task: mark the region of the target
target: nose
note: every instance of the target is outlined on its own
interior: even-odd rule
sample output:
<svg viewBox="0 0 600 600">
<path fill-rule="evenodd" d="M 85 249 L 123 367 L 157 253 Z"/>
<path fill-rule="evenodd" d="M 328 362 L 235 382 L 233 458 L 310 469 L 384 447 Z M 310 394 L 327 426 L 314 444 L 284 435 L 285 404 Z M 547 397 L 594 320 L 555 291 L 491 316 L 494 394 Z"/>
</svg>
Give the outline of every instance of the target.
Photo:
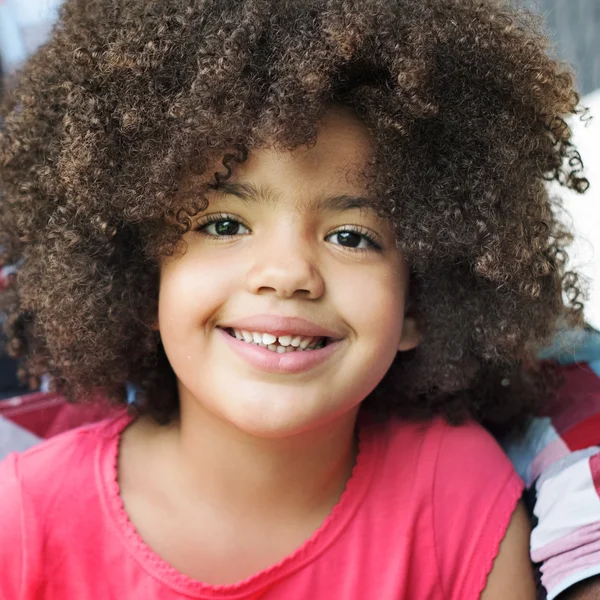
<svg viewBox="0 0 600 600">
<path fill-rule="evenodd" d="M 255 294 L 272 294 L 279 298 L 285 298 L 300 297 L 306 299 L 319 299 L 325 292 L 325 283 L 318 266 L 317 252 L 309 240 L 300 236 L 297 232 L 293 233 L 288 230 L 287 235 L 282 231 L 277 236 L 257 244 L 253 249 L 253 261 L 246 275 L 246 282 L 248 290 Z"/>
</svg>

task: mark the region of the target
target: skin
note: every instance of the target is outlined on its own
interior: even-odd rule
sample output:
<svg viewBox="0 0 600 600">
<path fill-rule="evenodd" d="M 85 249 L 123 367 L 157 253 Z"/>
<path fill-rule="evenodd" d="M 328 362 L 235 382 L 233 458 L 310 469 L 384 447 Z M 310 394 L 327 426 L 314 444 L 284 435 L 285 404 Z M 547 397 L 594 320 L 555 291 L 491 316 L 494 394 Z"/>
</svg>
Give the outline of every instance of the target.
<svg viewBox="0 0 600 600">
<path fill-rule="evenodd" d="M 536 592 L 532 567 L 529 555 L 530 531 L 530 521 L 524 504 L 520 502 L 515 510 L 487 581 L 486 586 L 481 596 L 481 600 L 505 600 L 509 598 L 513 600 L 533 600 L 536 596 Z"/>
<path fill-rule="evenodd" d="M 162 263 L 158 325 L 164 347 L 179 383 L 181 418 L 165 428 L 156 426 L 148 419 L 138 419 L 123 435 L 119 463 L 119 476 L 124 506 L 141 536 L 161 557 L 186 575 L 210 584 L 233 584 L 281 560 L 312 535 L 339 499 L 355 462 L 355 423 L 359 404 L 383 377 L 398 351 L 413 349 L 421 340 L 415 321 L 406 311 L 409 271 L 387 224 L 368 208 L 328 207 L 327 198 L 343 195 L 365 196 L 365 189 L 356 174 L 367 164 L 373 144 L 366 127 L 350 111 L 332 108 L 321 125 L 316 146 L 285 153 L 271 148 L 254 149 L 247 162 L 235 169 L 230 182 L 268 190 L 260 200 L 248 201 L 229 191 L 212 192 L 208 209 L 197 217 L 194 229 L 185 236 L 181 252 Z M 292 374 L 266 373 L 249 365 L 226 343 L 218 325 L 258 314 L 298 316 L 330 328 L 341 341 L 335 353 L 308 372 Z M 529 532 L 520 519 L 512 524 L 497 563 L 501 574 L 512 575 L 509 559 L 502 556 L 524 541 Z M 232 235 L 218 237 L 215 224 L 206 224 L 211 215 L 240 225 Z M 357 248 L 347 244 L 349 230 L 361 233 L 350 238 Z M 363 235 L 372 236 L 378 247 L 373 247 Z"/>
<path fill-rule="evenodd" d="M 356 407 L 384 376 L 400 347 L 407 349 L 417 344 L 410 318 L 406 323 L 409 335 L 404 339 L 408 267 L 395 246 L 395 237 L 388 225 L 371 210 L 328 210 L 322 205 L 326 198 L 343 194 L 363 196 L 365 189 L 352 174 L 365 164 L 372 145 L 367 129 L 347 113 L 333 112 L 324 123 L 320 140 L 313 149 L 301 148 L 292 153 L 281 153 L 269 148 L 254 152 L 246 163 L 237 168 L 231 181 L 267 190 L 262 201 L 245 201 L 228 192 L 211 194 L 209 208 L 197 220 L 197 228 L 213 215 L 229 215 L 244 224 L 243 233 L 230 238 L 207 235 L 214 227 L 188 233 L 184 238 L 187 248 L 185 255 L 163 263 L 159 301 L 159 325 L 164 348 L 179 380 L 180 402 L 185 417 L 204 410 L 241 431 L 259 438 L 281 438 L 308 433 L 339 418 L 353 424 Z M 328 328 L 343 340 L 341 349 L 320 368 L 296 375 L 268 375 L 249 367 L 226 347 L 215 327 L 239 318 L 263 314 L 302 317 Z M 343 228 L 359 228 L 377 237 L 381 252 L 368 247 L 358 251 L 343 246 L 327 236 Z M 212 366 L 199 370 L 198 364 Z"/>
</svg>

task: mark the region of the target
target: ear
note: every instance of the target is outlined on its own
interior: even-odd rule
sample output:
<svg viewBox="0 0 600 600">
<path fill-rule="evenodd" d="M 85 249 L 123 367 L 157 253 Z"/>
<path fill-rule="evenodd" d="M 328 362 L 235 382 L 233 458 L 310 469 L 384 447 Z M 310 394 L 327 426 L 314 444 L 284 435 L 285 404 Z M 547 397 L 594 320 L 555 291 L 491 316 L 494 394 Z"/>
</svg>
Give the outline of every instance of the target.
<svg viewBox="0 0 600 600">
<path fill-rule="evenodd" d="M 407 314 L 404 319 L 402 333 L 398 349 L 400 351 L 407 351 L 416 348 L 422 340 L 422 336 L 418 326 L 416 318 Z"/>
</svg>

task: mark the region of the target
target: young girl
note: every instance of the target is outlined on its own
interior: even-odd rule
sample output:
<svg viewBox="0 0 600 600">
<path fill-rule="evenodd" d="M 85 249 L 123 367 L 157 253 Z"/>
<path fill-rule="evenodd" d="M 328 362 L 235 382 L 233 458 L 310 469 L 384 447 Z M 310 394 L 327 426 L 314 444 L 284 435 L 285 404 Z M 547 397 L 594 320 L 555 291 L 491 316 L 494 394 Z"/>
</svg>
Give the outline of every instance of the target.
<svg viewBox="0 0 600 600">
<path fill-rule="evenodd" d="M 498 427 L 520 423 L 547 393 L 553 378 L 533 368 L 531 359 L 560 322 L 580 322 L 577 279 L 563 268 L 568 235 L 556 222 L 544 184 L 550 177 L 576 189 L 584 185 L 562 116 L 577 109 L 572 77 L 549 57 L 532 18 L 501 3 L 469 0 L 170 0 L 68 0 L 52 39 L 27 65 L 6 113 L 0 144 L 4 260 L 21 265 L 16 285 L 6 295 L 12 351 L 24 357 L 29 374 L 47 373 L 74 399 L 100 393 L 124 405 L 132 385 L 138 390 L 129 410 L 7 459 L 0 467 L 0 597 L 10 599 L 184 598 L 525 599 L 535 596 L 528 558 L 528 524 L 519 500 L 523 486 L 497 444 L 475 421 Z"/>
</svg>

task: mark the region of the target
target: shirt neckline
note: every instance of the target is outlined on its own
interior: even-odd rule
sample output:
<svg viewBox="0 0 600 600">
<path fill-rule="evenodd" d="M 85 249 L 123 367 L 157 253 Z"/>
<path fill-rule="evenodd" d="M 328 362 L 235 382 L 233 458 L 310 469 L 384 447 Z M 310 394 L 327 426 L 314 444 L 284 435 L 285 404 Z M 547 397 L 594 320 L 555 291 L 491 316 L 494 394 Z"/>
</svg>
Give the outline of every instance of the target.
<svg viewBox="0 0 600 600">
<path fill-rule="evenodd" d="M 381 435 L 375 432 L 366 419 L 359 419 L 357 456 L 351 475 L 339 500 L 330 513 L 312 535 L 295 550 L 277 563 L 237 583 L 224 585 L 210 585 L 191 578 L 178 571 L 159 556 L 143 541 L 125 510 L 120 494 L 117 471 L 121 434 L 134 419 L 131 415 L 124 415 L 115 420 L 99 450 L 97 465 L 98 480 L 105 512 L 115 532 L 132 558 L 151 576 L 175 592 L 202 599 L 232 599 L 246 597 L 267 587 L 299 570 L 314 561 L 336 541 L 350 522 L 363 501 L 370 483 L 381 447 Z"/>
</svg>

